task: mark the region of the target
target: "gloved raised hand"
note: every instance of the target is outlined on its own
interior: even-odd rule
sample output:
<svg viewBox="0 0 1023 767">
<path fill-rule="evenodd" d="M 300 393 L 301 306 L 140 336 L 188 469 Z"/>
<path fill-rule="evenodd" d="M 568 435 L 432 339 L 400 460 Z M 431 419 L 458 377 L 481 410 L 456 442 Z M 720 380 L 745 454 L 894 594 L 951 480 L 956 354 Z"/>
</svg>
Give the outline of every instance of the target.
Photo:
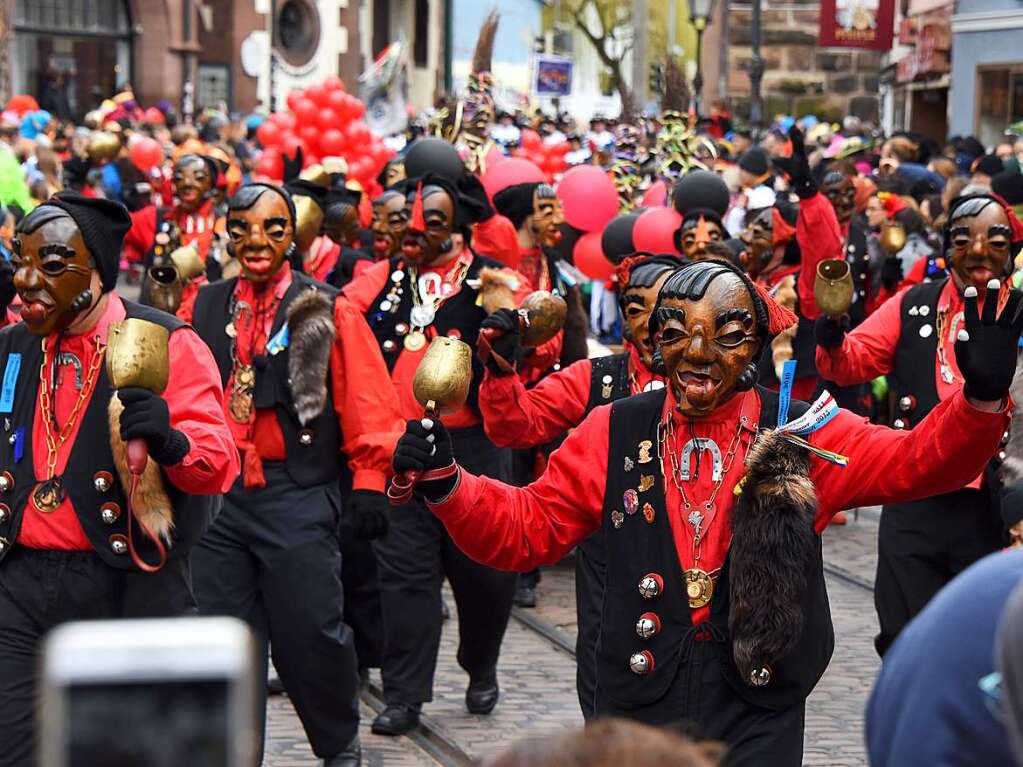
<svg viewBox="0 0 1023 767">
<path fill-rule="evenodd" d="M 812 198 L 819 190 L 810 168 L 802 131 L 794 126 L 788 131 L 793 150 L 790 160 L 790 179 L 793 191 L 802 199 Z"/>
<path fill-rule="evenodd" d="M 6 312 L 16 293 L 13 280 L 15 271 L 13 263 L 6 258 L 0 256 L 0 315 Z M 2 322 L 2 316 L 0 316 L 0 322 Z"/>
<path fill-rule="evenodd" d="M 302 169 L 304 156 L 301 147 L 296 147 L 294 157 L 289 159 L 287 155 L 282 153 L 283 172 L 282 176 L 284 184 L 299 178 Z"/>
<path fill-rule="evenodd" d="M 901 260 L 895 256 L 889 256 L 883 261 L 881 272 L 881 279 L 882 285 L 885 289 L 890 290 L 896 289 L 903 279 L 903 270 Z"/>
<path fill-rule="evenodd" d="M 427 472 L 446 469 L 454 465 L 453 449 L 451 439 L 446 429 L 439 420 L 425 418 L 421 420 L 408 420 L 405 434 L 399 439 L 394 453 L 393 464 L 396 473 L 401 474 L 408 472 L 427 474 L 425 478 L 416 485 L 415 490 L 429 500 L 439 500 L 451 493 L 457 481 L 457 473 L 442 479 L 430 480 Z"/>
<path fill-rule="evenodd" d="M 996 317 L 1000 283 L 996 278 L 987 284 L 983 313 L 978 315 L 977 289 L 970 285 L 964 292 L 964 312 L 965 330 L 960 330 L 955 345 L 956 361 L 965 381 L 964 392 L 971 399 L 983 402 L 1000 402 L 1006 395 L 1014 375 L 1020 336 L 1023 331 L 1023 313 L 1018 311 L 1023 294 L 1018 290 L 1012 289 L 1000 314 Z"/>
<path fill-rule="evenodd" d="M 481 335 L 487 340 L 482 346 L 481 358 L 494 375 L 502 376 L 514 373 L 515 367 L 523 355 L 519 334 L 519 316 L 516 310 L 504 308 L 496 311 L 483 320 L 481 324 Z M 489 352 L 485 347 L 489 343 Z M 499 360 L 495 355 L 499 355 Z"/>
<path fill-rule="evenodd" d="M 385 495 L 381 492 L 366 490 L 354 490 L 349 497 L 347 503 L 356 537 L 362 539 L 372 539 L 382 537 L 388 532 L 389 520 L 388 514 L 389 504 Z"/>
<path fill-rule="evenodd" d="M 139 438 L 145 440 L 149 455 L 161 465 L 170 466 L 179 463 L 189 452 L 190 444 L 186 436 L 181 432 L 171 427 L 168 405 L 164 399 L 150 390 L 138 387 L 128 387 L 117 390 L 117 395 L 123 406 L 120 418 L 120 436 L 125 442 Z"/>
<path fill-rule="evenodd" d="M 841 347 L 850 324 L 848 316 L 844 314 L 838 321 L 822 314 L 816 321 L 814 329 L 815 333 L 815 338 L 817 345 L 825 349 L 836 349 Z"/>
</svg>

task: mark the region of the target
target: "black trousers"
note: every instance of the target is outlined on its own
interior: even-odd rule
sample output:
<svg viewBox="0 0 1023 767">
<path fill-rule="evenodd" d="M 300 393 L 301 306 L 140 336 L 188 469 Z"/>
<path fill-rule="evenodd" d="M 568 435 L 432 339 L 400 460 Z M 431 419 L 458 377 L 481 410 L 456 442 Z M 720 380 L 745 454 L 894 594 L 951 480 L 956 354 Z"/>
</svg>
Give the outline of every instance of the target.
<svg viewBox="0 0 1023 767">
<path fill-rule="evenodd" d="M 602 698 L 598 688 L 596 716 L 619 716 L 658 726 L 673 726 L 698 739 L 709 739 L 725 743 L 728 749 L 723 767 L 800 767 L 802 760 L 805 717 L 805 700 L 780 712 L 752 705 L 737 695 L 724 676 L 720 651 L 709 641 L 691 641 L 688 659 L 681 663 L 675 680 L 664 697 L 655 703 L 639 708 L 623 708 Z"/>
<path fill-rule="evenodd" d="M 422 703 L 432 700 L 432 687 L 441 635 L 441 588 L 445 575 L 451 584 L 459 619 L 458 662 L 474 680 L 494 673 L 511 608 L 517 574 L 497 571 L 472 561 L 458 549 L 438 519 L 418 499 L 392 511 L 388 536 L 373 543 L 377 554 L 385 634 L 385 648 L 382 671 L 386 702 Z M 494 447 L 480 429 L 452 431 L 455 458 L 469 472 L 506 480 L 509 474 L 509 452 Z M 476 510 L 485 519 L 486 509 Z"/>
<path fill-rule="evenodd" d="M 906 624 L 922 610 L 935 594 L 957 575 L 979 559 L 1001 548 L 1003 544 L 1000 520 L 986 488 L 980 490 L 966 489 L 913 502 L 883 506 L 878 537 L 878 557 L 874 597 L 881 630 L 874 642 L 878 653 L 883 656 Z"/>
<path fill-rule="evenodd" d="M 384 641 L 383 620 L 376 559 L 371 540 L 357 538 L 347 517 L 343 519 L 341 530 L 342 579 L 344 598 L 344 621 L 352 630 L 359 669 L 379 668 L 382 662 Z"/>
<path fill-rule="evenodd" d="M 245 491 L 239 479 L 225 497 L 223 510 L 196 547 L 193 557 L 193 575 L 200 612 L 205 615 L 228 615 L 245 620 L 257 635 L 261 678 L 266 678 L 267 646 L 269 641 L 275 666 L 299 716 L 316 756 L 329 759 L 344 749 L 358 732 L 358 680 L 352 634 L 343 621 L 340 550 L 338 538 L 341 501 L 336 482 L 305 488 L 295 485 L 281 463 L 264 463 L 267 486 L 261 490 Z M 265 690 L 259 712 L 265 717 Z"/>
<path fill-rule="evenodd" d="M 175 556 L 156 574 L 119 570 L 107 565 L 93 552 L 71 552 L 39 550 L 16 547 L 0 565 L 0 767 L 33 765 L 38 736 L 35 720 L 40 648 L 43 637 L 54 627 L 69 621 L 103 619 L 169 617 L 195 613 L 187 556 Z"/>
</svg>

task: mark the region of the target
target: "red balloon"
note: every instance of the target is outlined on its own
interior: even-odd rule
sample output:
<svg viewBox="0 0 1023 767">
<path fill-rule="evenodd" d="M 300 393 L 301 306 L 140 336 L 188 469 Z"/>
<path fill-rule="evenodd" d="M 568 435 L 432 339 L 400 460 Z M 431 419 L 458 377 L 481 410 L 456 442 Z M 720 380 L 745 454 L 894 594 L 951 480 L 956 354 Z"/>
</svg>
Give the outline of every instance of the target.
<svg viewBox="0 0 1023 767">
<path fill-rule="evenodd" d="M 329 130 L 327 129 L 338 127 L 341 122 L 339 116 L 332 109 L 324 108 L 318 112 L 317 125 L 322 130 Z"/>
<path fill-rule="evenodd" d="M 280 145 L 280 149 L 283 154 L 288 157 L 294 159 L 298 150 L 301 149 L 305 160 L 308 153 L 306 142 L 295 135 L 291 134 L 283 138 Z"/>
<path fill-rule="evenodd" d="M 315 125 L 319 114 L 319 109 L 316 103 L 309 98 L 303 98 L 297 102 L 293 110 L 296 120 L 299 125 Z"/>
<path fill-rule="evenodd" d="M 351 114 L 353 119 L 360 119 L 365 113 L 365 104 L 358 99 L 353 97 L 351 109 Z"/>
<path fill-rule="evenodd" d="M 614 272 L 615 266 L 604 257 L 601 245 L 601 231 L 592 231 L 582 235 L 576 243 L 573 252 L 574 265 L 584 274 L 593 280 L 602 281 L 609 279 Z"/>
<path fill-rule="evenodd" d="M 138 140 L 131 146 L 130 155 L 132 162 L 138 170 L 148 175 L 154 168 L 158 168 L 164 160 L 164 152 L 159 142 L 152 138 L 145 137 Z"/>
<path fill-rule="evenodd" d="M 257 174 L 275 180 L 280 180 L 283 176 L 283 162 L 279 153 L 275 151 L 268 151 L 263 153 L 258 162 L 256 168 Z"/>
<path fill-rule="evenodd" d="M 557 189 L 557 193 L 562 202 L 566 221 L 572 227 L 587 232 L 598 232 L 619 212 L 619 200 L 617 191 L 611 178 L 597 166 L 589 165 L 580 165 L 569 170 L 562 179 Z"/>
<path fill-rule="evenodd" d="M 348 96 L 342 89 L 329 92 L 327 100 L 329 109 L 333 110 L 339 117 L 343 117 L 346 113 Z"/>
<path fill-rule="evenodd" d="M 522 130 L 520 140 L 521 146 L 528 150 L 534 150 L 539 149 L 542 145 L 542 139 L 538 133 L 530 129 Z"/>
<path fill-rule="evenodd" d="M 303 126 L 294 133 L 305 142 L 307 146 L 313 146 L 318 142 L 323 132 L 318 128 L 314 126 Z"/>
<path fill-rule="evenodd" d="M 318 106 L 323 107 L 327 106 L 327 100 L 329 93 L 322 85 L 313 85 L 306 89 L 306 96 Z"/>
<path fill-rule="evenodd" d="M 647 189 L 642 198 L 641 203 L 641 207 L 653 207 L 666 205 L 667 201 L 667 184 L 662 180 L 658 180 Z"/>
<path fill-rule="evenodd" d="M 286 101 L 288 108 L 294 111 L 295 108 L 298 101 L 304 98 L 304 91 L 300 89 L 294 89 L 287 94 Z"/>
<path fill-rule="evenodd" d="M 488 196 L 492 200 L 494 195 L 506 188 L 513 185 L 527 183 L 537 183 L 545 181 L 545 174 L 537 165 L 528 160 L 516 156 L 488 166 L 486 173 L 482 177 L 481 182 Z"/>
<path fill-rule="evenodd" d="M 333 74 L 327 76 L 322 83 L 322 87 L 329 92 L 344 91 L 345 87 L 341 78 Z"/>
<path fill-rule="evenodd" d="M 268 120 L 259 125 L 256 131 L 256 136 L 260 144 L 264 147 L 269 147 L 276 146 L 281 139 L 283 133 L 280 127 L 274 122 Z"/>
<path fill-rule="evenodd" d="M 636 251 L 646 251 L 657 254 L 677 254 L 674 239 L 674 234 L 681 225 L 682 217 L 674 208 L 664 207 L 651 207 L 638 217 L 633 228 L 632 237 Z"/>
<path fill-rule="evenodd" d="M 341 152 L 344 146 L 344 136 L 340 130 L 336 128 L 332 128 L 323 132 L 319 137 L 319 146 L 321 153 L 325 156 L 336 156 Z"/>
<path fill-rule="evenodd" d="M 157 107 L 151 107 L 144 111 L 144 122 L 153 125 L 165 125 L 165 116 Z"/>
</svg>

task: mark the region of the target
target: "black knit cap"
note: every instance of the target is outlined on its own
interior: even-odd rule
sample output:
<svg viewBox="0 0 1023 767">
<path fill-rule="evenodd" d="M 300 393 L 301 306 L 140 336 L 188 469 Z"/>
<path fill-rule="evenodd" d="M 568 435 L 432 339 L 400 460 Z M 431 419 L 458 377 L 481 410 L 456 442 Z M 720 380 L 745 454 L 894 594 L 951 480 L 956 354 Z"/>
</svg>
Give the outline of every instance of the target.
<svg viewBox="0 0 1023 767">
<path fill-rule="evenodd" d="M 107 199 L 86 197 L 76 192 L 62 190 L 38 207 L 52 206 L 63 210 L 74 220 L 93 259 L 96 268 L 100 275 L 103 293 L 114 289 L 117 281 L 124 238 L 131 226 L 131 219 L 126 207 L 120 203 Z"/>
<path fill-rule="evenodd" d="M 771 165 L 768 153 L 763 149 L 759 147 L 753 147 L 739 157 L 738 164 L 740 168 L 756 176 L 761 176 L 765 174 L 769 171 Z"/>
<path fill-rule="evenodd" d="M 497 212 L 509 219 L 516 229 L 520 228 L 522 224 L 534 211 L 533 198 L 539 182 L 532 182 L 512 185 L 495 194 L 493 198 L 494 206 Z"/>
<path fill-rule="evenodd" d="M 975 161 L 974 168 L 974 172 L 982 173 L 989 176 L 994 176 L 1004 171 L 1005 167 L 1004 162 L 995 155 L 991 154 L 986 154 Z"/>
<path fill-rule="evenodd" d="M 993 192 L 1001 197 L 1012 206 L 1023 204 L 1023 173 L 1016 171 L 1004 171 L 992 177 L 992 188 Z"/>
</svg>

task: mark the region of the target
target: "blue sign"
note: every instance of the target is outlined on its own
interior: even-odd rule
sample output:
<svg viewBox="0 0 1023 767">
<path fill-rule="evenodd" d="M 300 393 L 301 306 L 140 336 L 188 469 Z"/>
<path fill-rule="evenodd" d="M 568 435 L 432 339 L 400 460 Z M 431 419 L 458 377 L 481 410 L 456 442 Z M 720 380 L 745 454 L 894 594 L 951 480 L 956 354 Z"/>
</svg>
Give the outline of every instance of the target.
<svg viewBox="0 0 1023 767">
<path fill-rule="evenodd" d="M 572 60 L 563 58 L 548 56 L 538 56 L 536 59 L 534 91 L 537 96 L 560 97 L 568 96 L 571 92 L 573 64 Z"/>
</svg>

